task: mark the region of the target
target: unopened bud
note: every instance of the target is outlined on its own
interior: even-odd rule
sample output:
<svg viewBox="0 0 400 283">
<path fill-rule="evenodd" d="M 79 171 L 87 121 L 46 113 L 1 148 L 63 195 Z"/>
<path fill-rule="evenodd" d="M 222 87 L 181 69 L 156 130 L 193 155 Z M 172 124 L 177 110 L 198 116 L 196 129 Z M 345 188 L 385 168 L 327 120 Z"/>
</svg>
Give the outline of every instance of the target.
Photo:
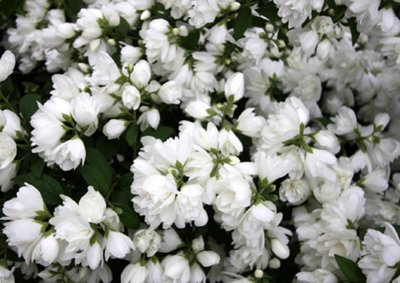
<svg viewBox="0 0 400 283">
<path fill-rule="evenodd" d="M 172 32 L 175 36 L 179 35 L 180 32 L 178 28 L 174 28 L 173 27 Z"/>
<path fill-rule="evenodd" d="M 140 20 L 144 21 L 150 18 L 151 14 L 149 10 L 146 10 L 142 12 L 140 16 Z"/>
<path fill-rule="evenodd" d="M 116 44 L 116 43 L 115 39 L 111 38 L 109 40 L 108 38 L 107 44 L 111 46 L 115 46 Z"/>
<path fill-rule="evenodd" d="M 255 278 L 260 279 L 263 277 L 264 273 L 262 270 L 258 269 L 257 268 L 254 272 L 254 274 Z"/>
<path fill-rule="evenodd" d="M 90 69 L 89 65 L 84 63 L 78 63 L 78 68 L 84 73 L 88 73 Z"/>
<path fill-rule="evenodd" d="M 277 41 L 277 44 L 279 48 L 285 48 L 286 47 L 286 43 L 282 40 L 281 39 Z"/>
<path fill-rule="evenodd" d="M 280 260 L 276 258 L 272 258 L 269 262 L 269 267 L 272 269 L 279 269 L 281 265 L 281 264 Z"/>
<path fill-rule="evenodd" d="M 232 4 L 231 2 L 230 9 L 232 11 L 237 11 L 240 7 L 241 6 L 239 2 L 233 2 Z"/>
<path fill-rule="evenodd" d="M 185 37 L 188 35 L 188 30 L 186 26 L 182 25 L 179 27 L 179 35 Z"/>
<path fill-rule="evenodd" d="M 274 30 L 274 26 L 272 24 L 268 23 L 265 25 L 265 30 L 269 33 L 273 32 Z"/>
</svg>

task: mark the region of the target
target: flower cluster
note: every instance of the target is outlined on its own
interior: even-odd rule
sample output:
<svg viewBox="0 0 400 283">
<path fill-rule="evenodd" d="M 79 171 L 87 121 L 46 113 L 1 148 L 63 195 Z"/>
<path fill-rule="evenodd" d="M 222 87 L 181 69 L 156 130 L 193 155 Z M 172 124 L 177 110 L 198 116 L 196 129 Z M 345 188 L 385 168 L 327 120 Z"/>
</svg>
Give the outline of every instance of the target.
<svg viewBox="0 0 400 283">
<path fill-rule="evenodd" d="M 32 279 L 47 282 L 288 282 L 400 282 L 400 177 L 398 159 L 400 155 L 400 13 L 400 2 L 396 0 L 270 0 L 266 1 L 202 0 L 90 0 L 76 1 L 18 0 L 12 6 L 0 0 L 0 29 L 4 31 L 4 52 L 0 60 L 0 174 L 3 235 L 0 239 L 0 281 L 11 282 Z"/>
</svg>

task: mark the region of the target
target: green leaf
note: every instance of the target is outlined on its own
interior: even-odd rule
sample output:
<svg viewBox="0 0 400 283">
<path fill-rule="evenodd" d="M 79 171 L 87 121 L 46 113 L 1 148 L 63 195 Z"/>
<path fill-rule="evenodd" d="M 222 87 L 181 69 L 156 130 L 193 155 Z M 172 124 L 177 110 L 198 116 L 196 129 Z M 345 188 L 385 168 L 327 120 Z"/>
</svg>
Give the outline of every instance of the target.
<svg viewBox="0 0 400 283">
<path fill-rule="evenodd" d="M 21 98 L 19 105 L 20 105 L 20 110 L 23 116 L 28 122 L 30 118 L 36 111 L 38 109 L 37 102 L 40 102 L 40 96 L 35 94 L 27 94 Z"/>
<path fill-rule="evenodd" d="M 61 185 L 56 179 L 50 176 L 44 174 L 39 177 L 32 173 L 28 173 L 17 176 L 14 180 L 15 183 L 20 186 L 23 186 L 25 182 L 30 184 L 36 187 L 40 192 L 45 203 L 49 205 L 59 205 L 61 202 L 60 194 L 64 193 L 63 187 Z"/>
<path fill-rule="evenodd" d="M 136 144 L 137 139 L 138 135 L 138 127 L 135 123 L 130 125 L 125 133 L 125 139 L 129 146 L 131 146 L 131 147 Z"/>
<path fill-rule="evenodd" d="M 119 190 L 115 190 L 111 195 L 110 199 L 113 206 L 122 210 L 122 212 L 119 216 L 121 220 L 125 227 L 132 229 L 138 228 L 140 224 L 140 219 L 136 212 L 133 209 L 133 205 L 131 201 L 133 196 L 130 192 L 130 186 L 132 182 L 133 178 L 133 173 L 128 173 L 121 176 L 120 181 L 120 185 Z"/>
<path fill-rule="evenodd" d="M 233 37 L 237 40 L 242 37 L 245 32 L 251 25 L 252 17 L 251 13 L 251 9 L 249 7 L 245 7 L 245 8 L 240 9 L 238 14 L 234 22 L 234 30 Z"/>
<path fill-rule="evenodd" d="M 180 46 L 188 50 L 197 50 L 198 46 L 198 42 L 200 35 L 200 33 L 198 29 L 193 29 L 195 30 L 190 31 L 188 35 L 185 37 L 181 37 L 180 40 Z"/>
<path fill-rule="evenodd" d="M 175 131 L 174 128 L 166 126 L 160 126 L 155 130 L 151 128 L 146 129 L 142 134 L 142 136 L 152 136 L 159 139 L 163 140 L 163 141 L 170 137 L 174 135 Z"/>
<path fill-rule="evenodd" d="M 74 22 L 76 21 L 78 12 L 80 11 L 83 5 L 83 1 L 81 0 L 66 0 L 64 3 L 64 9 L 66 17 L 69 22 Z"/>
<path fill-rule="evenodd" d="M 358 30 L 357 31 L 357 27 L 356 18 L 354 17 L 348 19 L 348 22 L 352 37 L 352 44 L 354 45 L 357 41 L 359 37 L 360 34 Z"/>
<path fill-rule="evenodd" d="M 103 135 L 102 135 L 96 140 L 95 147 L 95 148 L 99 150 L 104 156 L 107 160 L 108 159 L 112 157 L 117 153 L 120 148 L 120 140 L 117 139 L 109 140 Z"/>
<path fill-rule="evenodd" d="M 281 19 L 280 18 L 278 15 L 278 9 L 275 4 L 271 1 L 269 2 L 257 9 L 258 13 L 266 17 L 269 21 L 274 22 L 275 22 Z"/>
<path fill-rule="evenodd" d="M 1 0 L 0 3 L 0 23 L 2 24 L 4 23 L 11 18 L 14 14 L 19 13 L 19 14 L 23 13 L 24 9 L 25 0 Z"/>
<path fill-rule="evenodd" d="M 357 264 L 351 260 L 345 257 L 335 254 L 335 259 L 340 269 L 347 279 L 351 282 L 358 283 L 362 283 L 366 282 L 366 280 L 365 276 L 361 271 L 361 270 Z"/>
<path fill-rule="evenodd" d="M 31 166 L 31 170 L 34 175 L 39 178 L 40 178 L 45 165 L 44 161 L 40 158 L 38 158 Z"/>
<path fill-rule="evenodd" d="M 124 17 L 120 17 L 120 21 L 119 25 L 115 28 L 115 32 L 116 32 L 122 36 L 124 36 L 123 37 L 127 35 L 131 28 L 129 24 Z"/>
<path fill-rule="evenodd" d="M 108 163 L 106 159 L 100 151 L 94 148 L 89 147 L 86 151 L 86 158 L 85 165 L 77 169 L 85 180 L 87 184 L 92 186 L 98 191 L 105 197 L 107 196 L 111 186 L 115 173 L 112 167 Z"/>
</svg>

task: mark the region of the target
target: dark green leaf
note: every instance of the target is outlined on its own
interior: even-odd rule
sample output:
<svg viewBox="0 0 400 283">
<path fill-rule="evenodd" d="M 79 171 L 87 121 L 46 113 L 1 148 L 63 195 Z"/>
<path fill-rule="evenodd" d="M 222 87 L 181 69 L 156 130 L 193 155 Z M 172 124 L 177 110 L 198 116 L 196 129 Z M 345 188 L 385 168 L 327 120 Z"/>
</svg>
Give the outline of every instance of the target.
<svg viewBox="0 0 400 283">
<path fill-rule="evenodd" d="M 64 9 L 66 16 L 66 17 L 69 22 L 74 22 L 76 21 L 78 12 L 79 12 L 83 5 L 83 1 L 81 0 L 66 0 L 64 3 Z"/>
<path fill-rule="evenodd" d="M 24 96 L 23 96 L 20 101 L 20 110 L 22 114 L 22 115 L 25 119 L 25 120 L 29 121 L 31 116 L 35 113 L 38 108 L 37 103 L 38 102 L 40 102 L 40 96 L 35 94 L 28 94 Z"/>
<path fill-rule="evenodd" d="M 136 229 L 139 227 L 140 223 L 140 219 L 136 212 L 133 209 L 131 203 L 129 206 L 124 204 L 118 203 L 113 203 L 113 205 L 121 209 L 122 209 L 122 212 L 119 216 L 121 221 L 127 229 L 128 228 L 132 229 Z"/>
<path fill-rule="evenodd" d="M 160 126 L 155 130 L 151 128 L 146 129 L 142 134 L 142 136 L 152 136 L 159 139 L 164 140 L 165 140 L 173 135 L 175 131 L 174 132 L 174 128 L 166 126 Z"/>
<path fill-rule="evenodd" d="M 255 26 L 264 28 L 267 21 L 263 18 L 254 16 L 252 18 L 252 23 L 251 21 L 252 26 Z"/>
<path fill-rule="evenodd" d="M 272 22 L 274 22 L 280 19 L 278 15 L 278 9 L 275 4 L 271 1 L 269 2 L 257 9 L 258 13 L 264 16 L 269 20 Z"/>
<path fill-rule="evenodd" d="M 240 9 L 238 14 L 234 22 L 234 32 L 233 37 L 237 40 L 242 37 L 245 32 L 251 25 L 252 17 L 251 13 L 251 9 L 247 7 Z"/>
<path fill-rule="evenodd" d="M 140 221 L 139 217 L 133 209 L 133 205 L 131 201 L 133 196 L 130 192 L 130 185 L 132 182 L 133 175 L 131 173 L 127 173 L 121 177 L 120 182 L 120 189 L 114 191 L 111 195 L 110 199 L 112 204 L 116 207 L 122 209 L 122 214 L 119 215 L 120 218 L 125 227 L 133 229 L 139 227 Z M 126 181 L 128 186 L 123 185 Z"/>
<path fill-rule="evenodd" d="M 366 280 L 365 276 L 361 271 L 361 270 L 356 263 L 349 259 L 345 257 L 335 254 L 335 259 L 340 269 L 346 278 L 351 282 L 358 283 L 362 283 L 366 282 Z"/>
<path fill-rule="evenodd" d="M 24 8 L 25 0 L 1 0 L 0 3 L 0 23 L 2 24 L 8 20 L 15 14 L 17 13 L 22 14 L 24 10 Z"/>
<path fill-rule="evenodd" d="M 128 33 L 130 29 L 129 23 L 124 19 L 126 18 L 120 17 L 120 21 L 119 25 L 115 28 L 115 32 L 116 32 L 122 36 L 126 36 Z"/>
<path fill-rule="evenodd" d="M 101 135 L 98 139 L 95 144 L 95 147 L 103 154 L 106 159 L 108 159 L 112 157 L 117 153 L 119 148 L 120 148 L 120 141 L 117 139 L 109 140 L 103 135 Z"/>
<path fill-rule="evenodd" d="M 100 151 L 94 148 L 87 148 L 85 165 L 79 168 L 78 170 L 87 183 L 87 184 L 92 186 L 98 191 L 105 197 L 106 197 L 111 187 L 112 181 L 115 174 L 114 170 L 108 163 L 106 159 Z"/>
<path fill-rule="evenodd" d="M 119 182 L 120 187 L 125 189 L 129 189 L 130 191 L 130 187 L 133 181 L 133 174 L 132 172 L 128 172 L 120 177 Z"/>
<path fill-rule="evenodd" d="M 45 203 L 49 205 L 57 205 L 61 203 L 60 194 L 64 194 L 63 188 L 57 180 L 50 176 L 43 174 L 40 178 L 33 173 L 28 173 L 17 176 L 14 180 L 17 185 L 23 186 L 25 182 L 30 184 L 34 186 L 39 190 Z"/>
<path fill-rule="evenodd" d="M 354 45 L 357 41 L 359 37 L 360 34 L 358 30 L 357 31 L 357 27 L 356 18 L 354 17 L 348 19 L 348 22 L 352 37 L 352 44 Z"/>
<path fill-rule="evenodd" d="M 40 158 L 38 158 L 31 166 L 31 170 L 34 175 L 39 178 L 41 177 L 42 172 L 45 165 L 44 161 Z"/>
<path fill-rule="evenodd" d="M 125 133 L 125 139 L 129 146 L 131 146 L 131 147 L 136 144 L 137 139 L 138 135 L 138 127 L 136 123 L 130 125 Z"/>
<path fill-rule="evenodd" d="M 186 49 L 189 50 L 197 50 L 199 37 L 200 37 L 200 33 L 198 29 L 193 29 L 195 30 L 190 31 L 188 35 L 185 37 L 181 37 L 180 45 Z"/>
</svg>

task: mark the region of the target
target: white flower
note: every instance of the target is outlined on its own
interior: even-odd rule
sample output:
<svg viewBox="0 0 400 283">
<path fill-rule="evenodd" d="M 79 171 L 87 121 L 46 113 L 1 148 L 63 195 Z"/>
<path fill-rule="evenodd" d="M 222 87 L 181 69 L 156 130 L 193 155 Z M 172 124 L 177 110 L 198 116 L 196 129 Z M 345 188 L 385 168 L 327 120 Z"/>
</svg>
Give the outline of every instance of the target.
<svg viewBox="0 0 400 283">
<path fill-rule="evenodd" d="M 149 126 L 155 129 L 157 128 L 160 122 L 160 114 L 157 108 L 151 108 L 149 109 L 145 109 L 144 111 L 139 118 L 138 117 L 137 123 L 140 124 L 140 128 L 142 131 L 149 127 Z"/>
<path fill-rule="evenodd" d="M 182 95 L 182 86 L 179 84 L 173 81 L 168 81 L 168 82 L 162 85 L 158 93 L 162 101 L 163 102 L 167 104 L 178 104 L 180 103 L 180 99 Z"/>
<path fill-rule="evenodd" d="M 94 98 L 84 91 L 83 93 L 80 93 L 73 98 L 71 102 L 71 114 L 75 121 L 77 122 L 81 129 L 85 129 L 84 133 L 88 136 L 92 135 L 96 131 L 98 123 L 98 116 L 100 109 L 96 102 Z"/>
<path fill-rule="evenodd" d="M 209 109 L 211 109 L 210 105 L 204 102 L 199 100 L 196 100 L 189 103 L 188 104 L 185 108 L 184 111 L 185 112 L 190 116 L 196 119 L 197 119 L 201 120 L 206 118 L 211 115 L 206 111 Z"/>
<path fill-rule="evenodd" d="M 317 177 L 321 177 L 326 179 L 330 181 L 336 181 L 336 175 L 331 166 L 337 163 L 336 157 L 329 151 L 312 148 L 312 153 L 307 153 L 305 161 L 305 172 L 307 176 L 313 178 Z"/>
<path fill-rule="evenodd" d="M 150 66 L 148 62 L 144 60 L 140 60 L 140 61 L 136 63 L 131 74 L 130 73 L 130 78 L 134 85 L 139 89 L 143 88 L 144 87 L 149 83 L 151 76 L 151 71 Z"/>
<path fill-rule="evenodd" d="M 192 241 L 192 246 L 191 244 L 192 249 L 194 252 L 198 252 L 204 250 L 204 240 L 202 236 L 201 235 L 193 240 Z"/>
<path fill-rule="evenodd" d="M 316 52 L 319 59 L 324 60 L 326 60 L 329 56 L 330 53 L 332 49 L 332 45 L 329 39 L 324 39 L 318 44 Z"/>
<path fill-rule="evenodd" d="M 196 258 L 200 264 L 204 267 L 209 267 L 218 264 L 220 261 L 220 257 L 216 252 L 212 251 L 200 251 L 196 256 Z"/>
<path fill-rule="evenodd" d="M 143 266 L 138 262 L 133 264 L 128 264 L 124 269 L 121 274 L 121 283 L 142 283 L 147 282 L 146 279 L 148 275 L 149 271 L 146 267 L 147 266 Z"/>
<path fill-rule="evenodd" d="M 54 235 L 55 234 L 50 234 L 50 235 L 43 237 L 40 241 L 36 246 L 31 257 L 41 262 L 46 266 L 47 266 L 55 262 L 59 254 L 59 244 L 57 240 Z"/>
<path fill-rule="evenodd" d="M 22 134 L 24 133 L 19 116 L 17 115 L 13 112 L 7 109 L 5 109 L 2 111 L 0 110 L 3 114 L 6 121 L 5 122 L 2 132 L 8 134 L 11 138 L 15 139 L 14 140 L 18 138 L 17 133 L 18 131 Z"/>
<path fill-rule="evenodd" d="M 120 119 L 111 119 L 105 124 L 103 128 L 103 132 L 107 137 L 108 139 L 112 139 L 119 138 L 122 133 L 124 132 L 127 127 L 128 124 L 127 121 Z"/>
<path fill-rule="evenodd" d="M 318 34 L 314 30 L 310 30 L 306 32 L 301 34 L 299 38 L 301 46 L 306 55 L 307 56 L 308 56 L 314 53 L 319 40 Z"/>
<path fill-rule="evenodd" d="M 11 187 L 12 183 L 12 179 L 16 176 L 17 172 L 18 166 L 16 162 L 12 162 L 5 168 L 4 169 L 0 169 L 0 183 L 1 191 L 4 192 L 8 191 Z"/>
<path fill-rule="evenodd" d="M 207 278 L 206 279 L 206 275 L 202 269 L 199 264 L 195 263 L 190 266 L 190 277 L 189 282 L 194 282 L 199 283 L 206 282 Z"/>
<path fill-rule="evenodd" d="M 236 122 L 236 127 L 239 131 L 245 135 L 252 137 L 258 137 L 260 134 L 263 127 L 265 123 L 265 119 L 261 116 L 256 116 L 254 112 L 254 108 L 247 108 L 241 113 Z"/>
<path fill-rule="evenodd" d="M 130 45 L 125 45 L 121 50 L 121 62 L 124 64 L 135 64 L 139 59 L 142 55 L 142 53 L 139 47 L 134 47 Z"/>
<path fill-rule="evenodd" d="M 12 270 L 8 270 L 7 268 L 2 265 L 0 265 L 0 281 L 3 283 L 14 283 L 15 281 L 15 279 L 13 273 L 13 268 Z"/>
<path fill-rule="evenodd" d="M 315 271 L 309 272 L 303 271 L 296 274 L 297 282 L 300 283 L 335 283 L 339 282 L 335 275 L 328 271 L 323 269 L 316 269 Z"/>
<path fill-rule="evenodd" d="M 311 193 L 310 187 L 308 185 L 303 179 L 285 179 L 281 184 L 279 191 L 280 200 L 286 202 L 287 202 L 293 205 L 298 205 L 306 201 L 310 195 Z"/>
<path fill-rule="evenodd" d="M 335 154 L 339 152 L 340 148 L 340 146 L 338 138 L 331 132 L 327 130 L 319 130 L 314 136 L 315 139 L 318 145 L 323 149 L 329 150 L 331 152 Z"/>
<path fill-rule="evenodd" d="M 176 207 L 178 211 L 177 216 L 175 223 L 178 228 L 183 228 L 187 222 L 194 221 L 195 226 L 203 226 L 208 222 L 208 217 L 206 212 L 203 207 L 203 202 L 202 200 L 205 193 L 204 189 L 200 185 L 194 184 L 186 184 L 181 187 L 180 191 L 177 196 L 176 201 Z"/>
<path fill-rule="evenodd" d="M 95 241 L 94 243 L 90 245 L 91 246 L 87 248 L 86 258 L 86 262 L 89 267 L 93 270 L 99 267 L 100 263 L 102 263 L 103 259 L 103 249 L 98 242 L 99 241 Z"/>
<path fill-rule="evenodd" d="M 122 101 L 123 105 L 129 109 L 135 110 L 138 109 L 141 101 L 141 95 L 137 88 L 135 86 L 131 85 L 124 85 L 123 88 L 121 96 L 122 97 Z"/>
<path fill-rule="evenodd" d="M 283 243 L 278 239 L 274 238 L 275 239 L 271 239 L 271 248 L 273 252 L 277 257 L 281 259 L 285 259 L 289 257 L 290 253 L 288 246 Z"/>
<path fill-rule="evenodd" d="M 179 255 L 169 255 L 162 260 L 161 264 L 164 270 L 164 274 L 165 280 L 172 280 L 176 282 L 189 282 L 190 276 L 190 268 L 188 260 L 183 256 L 178 254 Z"/>
<path fill-rule="evenodd" d="M 3 212 L 6 217 L 3 219 L 15 219 L 32 218 L 36 217 L 38 212 L 44 211 L 46 209 L 41 195 L 39 191 L 33 186 L 25 182 L 25 185 L 19 189 L 15 198 L 12 199 L 5 202 L 3 206 Z"/>
<path fill-rule="evenodd" d="M 239 100 L 243 97 L 244 93 L 244 77 L 243 73 L 237 72 L 238 73 L 233 73 L 227 80 L 225 84 L 224 89 L 226 99 L 227 99 L 231 96 L 233 96 L 235 102 Z"/>
<path fill-rule="evenodd" d="M 218 147 L 221 151 L 222 154 L 226 156 L 235 155 L 235 156 L 240 154 L 239 153 L 243 151 L 243 146 L 241 142 L 238 137 L 234 134 L 234 132 L 230 130 L 222 129 L 219 134 L 218 141 Z"/>
<path fill-rule="evenodd" d="M 343 106 L 344 107 L 341 107 L 336 117 L 332 118 L 333 124 L 328 125 L 328 129 L 334 132 L 335 134 L 340 135 L 351 133 L 356 129 L 358 125 L 356 116 L 353 110 L 347 107 Z"/>
<path fill-rule="evenodd" d="M 83 165 L 86 157 L 86 150 L 84 144 L 80 138 L 76 137 L 72 139 L 58 145 L 52 152 L 50 156 L 50 160 L 54 161 L 62 170 L 67 171 L 74 169 L 80 165 Z"/>
<path fill-rule="evenodd" d="M 269 183 L 271 183 L 289 173 L 292 169 L 292 165 L 290 161 L 279 156 L 275 154 L 268 154 L 264 152 L 260 151 L 255 154 L 254 158 L 257 172 L 261 180 L 267 179 Z"/>
<path fill-rule="evenodd" d="M 380 282 L 389 282 L 395 273 L 396 271 L 395 265 L 400 261 L 400 241 L 396 231 L 390 223 L 385 223 L 385 233 L 382 233 L 376 230 L 368 229 L 363 242 L 363 256 L 358 263 L 359 267 L 362 269 L 363 273 L 367 275 L 367 283 Z"/>
<path fill-rule="evenodd" d="M 0 132 L 0 170 L 6 168 L 13 161 L 16 156 L 17 152 L 17 146 L 15 142 L 11 137 L 6 134 L 2 132 Z"/>
<path fill-rule="evenodd" d="M 13 53 L 11 51 L 7 50 L 6 50 L 1 57 L 0 62 L 0 82 L 2 82 L 6 80 L 12 73 L 15 66 L 15 57 Z"/>
<path fill-rule="evenodd" d="M 129 237 L 124 234 L 123 233 L 110 230 L 107 236 L 106 235 L 105 250 L 105 259 L 108 260 L 109 256 L 113 256 L 117 258 L 122 258 L 126 256 L 130 251 L 134 249 L 134 246 L 132 241 Z"/>
<path fill-rule="evenodd" d="M 151 257 L 157 252 L 161 245 L 161 237 L 158 233 L 151 229 L 143 229 L 136 232 L 133 239 L 134 246 L 142 253 L 146 253 L 147 257 Z"/>
<path fill-rule="evenodd" d="M 161 245 L 159 251 L 163 253 L 168 253 L 174 250 L 180 245 L 183 243 L 179 236 L 174 229 L 168 229 L 164 231 Z"/>
<path fill-rule="evenodd" d="M 79 202 L 79 214 L 83 217 L 89 222 L 94 223 L 98 223 L 102 222 L 105 218 L 106 203 L 102 195 L 91 186 L 89 186 L 86 195 L 82 196 Z"/>
</svg>

